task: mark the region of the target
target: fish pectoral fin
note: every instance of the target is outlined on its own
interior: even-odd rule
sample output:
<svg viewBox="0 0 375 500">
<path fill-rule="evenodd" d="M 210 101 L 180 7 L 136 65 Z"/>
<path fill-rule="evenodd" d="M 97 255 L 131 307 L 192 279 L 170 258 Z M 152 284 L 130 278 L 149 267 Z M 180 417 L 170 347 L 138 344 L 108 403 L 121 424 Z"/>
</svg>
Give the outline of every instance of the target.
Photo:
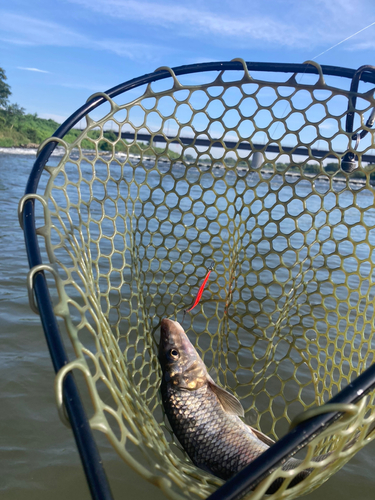
<svg viewBox="0 0 375 500">
<path fill-rule="evenodd" d="M 264 434 L 260 431 L 254 428 L 249 426 L 250 427 L 252 432 L 256 435 L 257 438 L 269 446 L 271 446 L 276 442 Z"/>
<path fill-rule="evenodd" d="M 236 415 L 243 417 L 244 415 L 244 410 L 239 400 L 233 395 L 228 392 L 224 389 L 215 384 L 211 377 L 207 376 L 209 386 L 213 392 L 214 392 L 223 408 L 224 411 L 229 414 Z"/>
</svg>

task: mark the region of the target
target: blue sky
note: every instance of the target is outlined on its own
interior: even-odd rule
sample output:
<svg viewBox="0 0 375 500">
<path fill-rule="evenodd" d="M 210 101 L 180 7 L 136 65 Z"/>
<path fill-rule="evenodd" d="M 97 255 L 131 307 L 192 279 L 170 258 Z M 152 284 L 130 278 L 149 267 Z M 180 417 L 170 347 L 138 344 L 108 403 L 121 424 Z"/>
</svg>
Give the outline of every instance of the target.
<svg viewBox="0 0 375 500">
<path fill-rule="evenodd" d="M 60 122 L 81 106 L 92 93 L 105 90 L 122 82 L 152 71 L 161 66 L 175 66 L 197 62 L 227 60 L 240 57 L 248 61 L 299 62 L 314 58 L 318 63 L 357 68 L 365 63 L 375 65 L 375 0 L 265 0 L 255 2 L 251 0 L 228 0 L 178 2 L 167 0 L 13 0 L 0 6 L 0 67 L 5 69 L 12 91 L 11 102 L 16 102 L 29 112 L 53 118 Z M 341 41 L 373 23 L 371 27 L 340 44 Z"/>
</svg>

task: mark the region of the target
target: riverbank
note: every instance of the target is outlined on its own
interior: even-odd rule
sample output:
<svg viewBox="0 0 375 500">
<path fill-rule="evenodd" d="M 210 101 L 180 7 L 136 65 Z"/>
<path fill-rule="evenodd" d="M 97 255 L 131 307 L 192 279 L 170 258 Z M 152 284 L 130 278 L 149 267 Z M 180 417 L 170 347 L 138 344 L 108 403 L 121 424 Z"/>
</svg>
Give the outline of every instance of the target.
<svg viewBox="0 0 375 500">
<path fill-rule="evenodd" d="M 13 115 L 0 109 L 0 152 L 5 152 L 8 154 L 28 154 L 28 150 L 33 150 L 37 151 L 38 145 L 54 135 L 55 132 L 61 125 L 53 120 L 40 118 L 36 115 L 20 113 Z M 111 130 L 90 130 L 81 143 L 81 147 L 89 150 L 95 147 L 101 152 L 112 152 L 112 148 L 115 147 L 116 153 L 128 154 L 128 152 L 136 156 L 142 152 L 143 156 L 152 154 L 149 144 L 143 141 L 131 143 L 124 139 L 119 139 L 117 134 Z M 71 145 L 82 134 L 82 130 L 72 128 L 64 137 L 64 141 Z M 157 153 L 163 154 L 172 159 L 180 158 L 180 154 L 168 149 L 155 147 L 153 144 L 153 150 Z M 62 154 L 55 150 L 54 155 Z M 22 153 L 17 151 L 22 149 Z"/>
</svg>

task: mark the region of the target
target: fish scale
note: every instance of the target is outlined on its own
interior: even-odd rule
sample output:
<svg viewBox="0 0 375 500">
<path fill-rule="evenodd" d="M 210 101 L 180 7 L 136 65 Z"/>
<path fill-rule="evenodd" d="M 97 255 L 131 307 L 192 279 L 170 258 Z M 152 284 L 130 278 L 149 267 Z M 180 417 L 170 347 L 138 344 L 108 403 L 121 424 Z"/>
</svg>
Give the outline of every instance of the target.
<svg viewBox="0 0 375 500">
<path fill-rule="evenodd" d="M 175 389 L 162 382 L 161 387 L 162 399 L 166 414 L 177 438 L 193 462 L 198 466 L 226 480 L 242 469 L 269 447 L 254 436 L 246 425 L 236 415 L 230 415 L 223 410 L 216 396 L 207 385 L 193 391 Z"/>
</svg>

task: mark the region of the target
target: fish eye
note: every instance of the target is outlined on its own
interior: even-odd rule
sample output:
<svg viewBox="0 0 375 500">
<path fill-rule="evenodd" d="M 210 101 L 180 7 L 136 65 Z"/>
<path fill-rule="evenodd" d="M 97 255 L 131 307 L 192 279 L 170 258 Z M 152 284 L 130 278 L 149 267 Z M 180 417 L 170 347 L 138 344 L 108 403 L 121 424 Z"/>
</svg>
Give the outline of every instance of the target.
<svg viewBox="0 0 375 500">
<path fill-rule="evenodd" d="M 169 353 L 172 358 L 174 359 L 178 359 L 179 357 L 179 353 L 177 349 L 171 349 Z"/>
</svg>

